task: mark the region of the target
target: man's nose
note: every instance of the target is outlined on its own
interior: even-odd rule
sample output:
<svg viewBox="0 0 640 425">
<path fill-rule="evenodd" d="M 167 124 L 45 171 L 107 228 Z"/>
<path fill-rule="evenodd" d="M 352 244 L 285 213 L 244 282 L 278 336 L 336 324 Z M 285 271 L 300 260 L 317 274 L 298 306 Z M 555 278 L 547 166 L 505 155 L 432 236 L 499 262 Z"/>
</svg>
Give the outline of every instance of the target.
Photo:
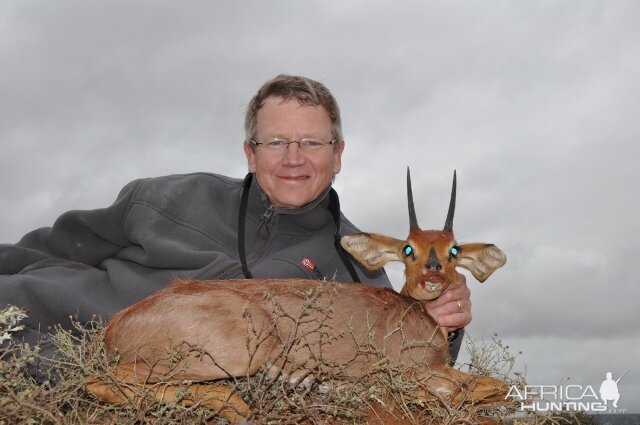
<svg viewBox="0 0 640 425">
<path fill-rule="evenodd" d="M 300 147 L 298 142 L 294 141 L 287 145 L 286 149 L 284 153 L 283 162 L 285 165 L 294 166 L 302 165 L 306 158 Z"/>
</svg>

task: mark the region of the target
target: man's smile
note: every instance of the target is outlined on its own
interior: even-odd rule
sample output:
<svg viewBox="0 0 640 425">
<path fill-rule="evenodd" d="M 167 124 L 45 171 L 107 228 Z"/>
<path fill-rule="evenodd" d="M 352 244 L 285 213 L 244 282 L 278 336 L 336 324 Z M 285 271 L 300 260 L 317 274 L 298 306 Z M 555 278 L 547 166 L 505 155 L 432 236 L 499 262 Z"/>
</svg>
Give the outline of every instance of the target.
<svg viewBox="0 0 640 425">
<path fill-rule="evenodd" d="M 297 181 L 301 181 L 305 180 L 309 178 L 310 177 L 306 175 L 303 175 L 299 176 L 278 176 L 279 178 L 284 180 L 287 181 L 295 182 Z"/>
</svg>

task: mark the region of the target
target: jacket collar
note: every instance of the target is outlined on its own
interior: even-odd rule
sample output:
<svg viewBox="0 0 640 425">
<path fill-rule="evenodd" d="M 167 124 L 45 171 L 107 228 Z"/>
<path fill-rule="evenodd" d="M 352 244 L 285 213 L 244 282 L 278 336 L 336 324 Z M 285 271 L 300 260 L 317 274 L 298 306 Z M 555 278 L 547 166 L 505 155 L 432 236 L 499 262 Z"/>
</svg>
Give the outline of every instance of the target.
<svg viewBox="0 0 640 425">
<path fill-rule="evenodd" d="M 333 225 L 333 215 L 329 209 L 330 199 L 328 195 L 332 186 L 328 186 L 323 193 L 310 203 L 298 208 L 278 208 L 273 205 L 259 185 L 254 175 L 249 194 L 247 213 L 247 218 L 258 221 L 262 220 L 266 217 L 269 220 L 276 216 L 287 216 L 288 219 L 279 221 L 279 231 L 310 231 L 320 229 L 328 225 Z"/>
<path fill-rule="evenodd" d="M 340 245 L 341 233 L 341 216 L 339 200 L 336 192 L 329 187 L 317 200 L 299 209 L 287 210 L 289 220 L 285 220 L 279 231 L 286 231 L 286 225 L 296 228 L 297 222 L 302 218 L 307 226 L 312 225 L 322 228 L 327 217 L 334 222 L 335 229 L 334 238 L 334 248 L 355 282 L 361 282 L 350 260 L 348 255 Z M 253 176 L 249 173 L 244 179 L 238 218 L 238 252 L 244 276 L 248 279 L 252 278 L 248 265 L 245 250 L 245 227 L 247 218 L 249 214 L 249 204 L 254 209 L 260 210 L 260 205 L 263 212 L 262 219 L 270 220 L 276 212 L 274 207 L 266 198 L 256 183 L 253 183 Z M 298 225 L 296 230 L 315 230 Z M 310 215 L 317 215 L 318 222 L 314 221 Z M 297 210 L 298 214 L 290 214 Z"/>
</svg>

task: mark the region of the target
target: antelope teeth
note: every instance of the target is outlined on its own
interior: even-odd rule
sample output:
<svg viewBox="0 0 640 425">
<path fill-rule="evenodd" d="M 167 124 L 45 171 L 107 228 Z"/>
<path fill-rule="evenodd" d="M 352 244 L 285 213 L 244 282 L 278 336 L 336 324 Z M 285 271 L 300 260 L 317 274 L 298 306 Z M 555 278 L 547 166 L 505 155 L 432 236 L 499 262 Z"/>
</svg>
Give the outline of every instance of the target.
<svg viewBox="0 0 640 425">
<path fill-rule="evenodd" d="M 430 292 L 433 292 L 439 289 L 441 285 L 442 284 L 437 283 L 427 282 L 425 282 L 425 289 Z"/>
</svg>

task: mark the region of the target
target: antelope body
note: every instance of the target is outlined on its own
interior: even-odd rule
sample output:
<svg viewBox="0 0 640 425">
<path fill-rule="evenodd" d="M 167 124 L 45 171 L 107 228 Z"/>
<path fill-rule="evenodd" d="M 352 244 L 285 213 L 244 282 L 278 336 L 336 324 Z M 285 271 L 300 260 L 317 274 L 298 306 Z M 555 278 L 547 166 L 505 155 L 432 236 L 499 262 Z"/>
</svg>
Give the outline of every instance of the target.
<svg viewBox="0 0 640 425">
<path fill-rule="evenodd" d="M 426 311 L 422 302 L 437 298 L 455 278 L 457 265 L 469 269 L 478 280 L 483 281 L 506 261 L 504 254 L 494 245 L 486 244 L 457 245 L 452 232 L 453 212 L 455 208 L 455 175 L 448 217 L 443 231 L 423 231 L 418 227 L 413 206 L 409 174 L 407 179 L 411 228 L 407 240 L 365 233 L 342 237 L 341 245 L 366 268 L 379 269 L 389 261 L 403 261 L 406 267 L 406 282 L 400 293 L 359 284 L 290 279 L 263 280 L 179 281 L 117 314 L 108 324 L 105 340 L 108 351 L 120 356 L 116 373 L 131 385 L 154 383 L 169 378 L 175 382 L 191 380 L 193 393 L 208 394 L 209 405 L 225 414 L 232 423 L 242 420 L 250 413 L 243 401 L 229 391 L 214 385 L 197 383 L 231 377 L 251 376 L 262 370 L 272 377 L 301 380 L 321 364 L 342 368 L 345 373 L 357 377 L 368 373 L 381 356 L 407 365 L 418 364 L 427 366 L 409 378 L 424 381 L 438 397 L 453 398 L 461 385 L 471 385 L 470 375 L 449 367 L 447 334 Z M 504 397 L 506 384 L 490 378 L 481 378 L 473 383 L 471 401 L 476 403 L 496 401 Z M 120 402 L 132 397 L 133 391 L 116 389 L 93 379 L 87 386 L 90 391 L 110 402 Z M 169 347 L 187 347 L 186 354 L 177 359 L 167 355 Z M 166 391 L 156 397 L 166 398 Z"/>
</svg>

